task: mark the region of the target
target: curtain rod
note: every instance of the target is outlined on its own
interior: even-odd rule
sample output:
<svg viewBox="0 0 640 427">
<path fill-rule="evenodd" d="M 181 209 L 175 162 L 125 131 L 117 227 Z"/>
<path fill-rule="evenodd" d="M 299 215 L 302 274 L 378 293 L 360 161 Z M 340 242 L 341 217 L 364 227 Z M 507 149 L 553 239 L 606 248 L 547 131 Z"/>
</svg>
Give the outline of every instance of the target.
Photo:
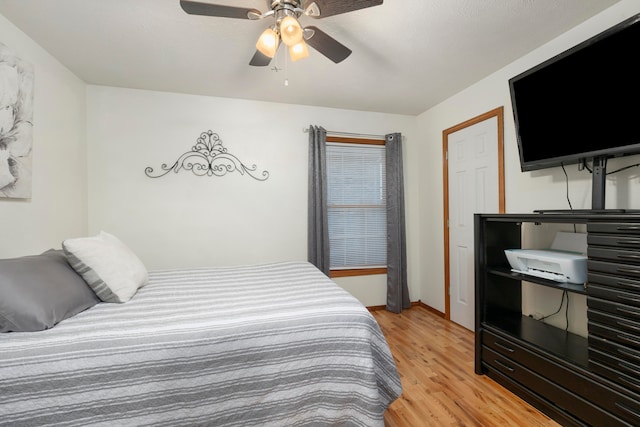
<svg viewBox="0 0 640 427">
<path fill-rule="evenodd" d="M 385 135 L 364 134 L 334 131 L 327 130 L 326 132 L 328 136 L 342 136 L 360 138 L 377 139 L 381 140 L 385 140 Z M 310 129 L 305 127 L 303 130 L 304 133 L 308 133 Z"/>
</svg>

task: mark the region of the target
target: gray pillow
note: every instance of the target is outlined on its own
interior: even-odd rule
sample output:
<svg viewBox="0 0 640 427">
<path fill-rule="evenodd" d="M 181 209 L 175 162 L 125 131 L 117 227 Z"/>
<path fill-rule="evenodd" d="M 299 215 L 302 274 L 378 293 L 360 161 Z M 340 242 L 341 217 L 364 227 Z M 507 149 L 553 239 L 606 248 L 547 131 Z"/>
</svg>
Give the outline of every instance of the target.
<svg viewBox="0 0 640 427">
<path fill-rule="evenodd" d="M 50 328 L 59 322 L 91 307 L 100 301 L 95 294 L 69 264 L 62 250 L 51 249 L 40 255 L 26 256 L 17 258 L 0 260 L 0 332 L 17 332 L 38 331 Z"/>
</svg>

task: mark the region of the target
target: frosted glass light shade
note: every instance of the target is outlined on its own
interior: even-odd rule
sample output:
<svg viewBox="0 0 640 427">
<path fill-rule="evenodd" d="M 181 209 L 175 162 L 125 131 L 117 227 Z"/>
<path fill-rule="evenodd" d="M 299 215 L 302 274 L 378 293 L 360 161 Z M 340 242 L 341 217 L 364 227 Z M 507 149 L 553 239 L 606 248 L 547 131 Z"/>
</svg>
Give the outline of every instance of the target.
<svg viewBox="0 0 640 427">
<path fill-rule="evenodd" d="M 278 39 L 278 35 L 272 28 L 267 28 L 261 35 L 256 43 L 256 47 L 261 53 L 270 58 L 274 57 L 277 50 L 279 41 Z"/>
<path fill-rule="evenodd" d="M 290 16 L 286 16 L 281 22 L 280 27 L 280 32 L 282 40 L 287 46 L 292 46 L 302 41 L 303 41 L 303 31 L 299 23 L 294 17 Z"/>
<path fill-rule="evenodd" d="M 306 44 L 304 41 L 300 41 L 300 42 L 294 45 L 289 47 L 289 51 L 291 60 L 294 61 L 305 58 L 309 56 L 309 52 Z"/>
</svg>

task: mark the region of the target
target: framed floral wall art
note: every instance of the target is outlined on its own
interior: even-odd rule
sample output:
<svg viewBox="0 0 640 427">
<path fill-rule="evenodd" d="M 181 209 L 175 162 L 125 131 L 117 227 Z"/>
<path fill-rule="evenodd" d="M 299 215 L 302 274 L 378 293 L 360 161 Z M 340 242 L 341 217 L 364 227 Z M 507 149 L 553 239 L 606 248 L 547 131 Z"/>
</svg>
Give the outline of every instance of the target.
<svg viewBox="0 0 640 427">
<path fill-rule="evenodd" d="M 0 198 L 31 198 L 32 166 L 33 97 L 33 89 L 34 77 L 33 66 L 20 58 L 0 42 Z"/>
</svg>

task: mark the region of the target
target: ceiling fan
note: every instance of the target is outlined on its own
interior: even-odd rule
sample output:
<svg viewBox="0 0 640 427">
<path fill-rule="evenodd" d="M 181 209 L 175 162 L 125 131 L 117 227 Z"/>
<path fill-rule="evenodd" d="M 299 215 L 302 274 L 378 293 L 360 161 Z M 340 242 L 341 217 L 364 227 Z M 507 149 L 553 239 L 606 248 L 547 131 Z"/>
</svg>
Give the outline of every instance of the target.
<svg viewBox="0 0 640 427">
<path fill-rule="evenodd" d="M 260 20 L 268 18 L 272 19 L 272 24 L 261 34 L 256 45 L 256 51 L 249 64 L 253 66 L 267 66 L 275 55 L 281 42 L 287 46 L 292 60 L 296 61 L 308 56 L 307 44 L 334 62 L 339 63 L 348 57 L 353 52 L 348 48 L 315 26 L 309 26 L 302 28 L 298 20 L 303 15 L 318 19 L 379 5 L 383 3 L 383 0 L 267 0 L 268 11 L 263 13 L 256 9 L 213 4 L 186 0 L 180 0 L 181 7 L 187 14 L 241 19 Z"/>
</svg>

